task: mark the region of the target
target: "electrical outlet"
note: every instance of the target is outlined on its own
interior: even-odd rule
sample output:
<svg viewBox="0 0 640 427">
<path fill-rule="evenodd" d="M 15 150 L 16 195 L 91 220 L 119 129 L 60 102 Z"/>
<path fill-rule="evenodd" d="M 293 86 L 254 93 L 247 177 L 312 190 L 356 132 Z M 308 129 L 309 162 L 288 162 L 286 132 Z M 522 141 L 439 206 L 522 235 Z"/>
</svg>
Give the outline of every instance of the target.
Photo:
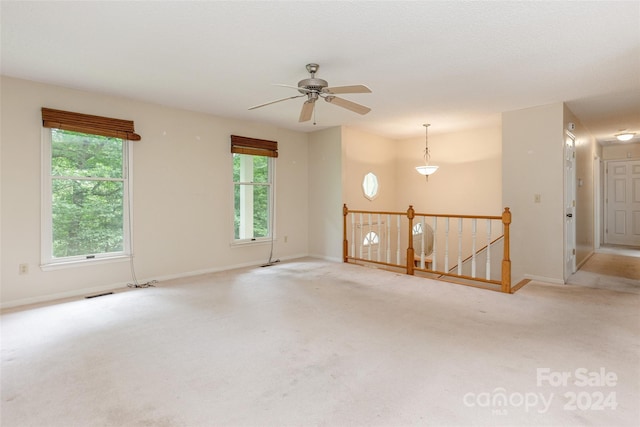
<svg viewBox="0 0 640 427">
<path fill-rule="evenodd" d="M 534 194 L 534 203 L 541 203 L 541 195 L 539 194 Z"/>
<path fill-rule="evenodd" d="M 28 274 L 29 268 L 28 264 L 20 264 L 19 267 L 19 274 L 23 275 L 24 274 Z"/>
</svg>

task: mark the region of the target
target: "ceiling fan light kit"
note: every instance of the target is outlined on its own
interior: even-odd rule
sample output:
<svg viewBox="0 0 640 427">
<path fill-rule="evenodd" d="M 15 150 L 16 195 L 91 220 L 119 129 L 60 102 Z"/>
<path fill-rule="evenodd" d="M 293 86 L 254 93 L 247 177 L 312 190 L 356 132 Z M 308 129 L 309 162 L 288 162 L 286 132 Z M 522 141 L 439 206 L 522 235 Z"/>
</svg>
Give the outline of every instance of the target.
<svg viewBox="0 0 640 427">
<path fill-rule="evenodd" d="M 288 97 L 251 107 L 249 110 L 255 109 L 283 101 L 306 96 L 307 100 L 303 103 L 299 118 L 299 122 L 305 122 L 311 119 L 314 111 L 315 103 L 319 98 L 323 98 L 326 102 L 349 110 L 362 115 L 367 114 L 371 109 L 363 105 L 335 96 L 337 94 L 371 93 L 370 89 L 364 85 L 357 85 L 330 87 L 325 79 L 316 78 L 315 75 L 319 68 L 318 64 L 311 63 L 306 65 L 307 71 L 311 74 L 310 78 L 304 79 L 299 81 L 297 86 L 293 86 L 284 84 L 276 84 L 280 86 L 297 89 L 302 95 Z"/>
</svg>

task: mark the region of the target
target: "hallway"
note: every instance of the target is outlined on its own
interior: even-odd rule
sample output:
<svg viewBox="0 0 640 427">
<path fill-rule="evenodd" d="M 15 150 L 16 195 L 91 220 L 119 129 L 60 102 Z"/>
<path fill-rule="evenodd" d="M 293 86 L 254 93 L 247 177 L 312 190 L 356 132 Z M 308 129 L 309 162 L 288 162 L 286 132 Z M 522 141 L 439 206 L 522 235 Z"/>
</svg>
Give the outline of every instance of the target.
<svg viewBox="0 0 640 427">
<path fill-rule="evenodd" d="M 640 293 L 640 249 L 616 246 L 603 246 L 586 261 L 576 273 L 571 276 L 567 282 L 569 284 L 634 293 Z"/>
</svg>

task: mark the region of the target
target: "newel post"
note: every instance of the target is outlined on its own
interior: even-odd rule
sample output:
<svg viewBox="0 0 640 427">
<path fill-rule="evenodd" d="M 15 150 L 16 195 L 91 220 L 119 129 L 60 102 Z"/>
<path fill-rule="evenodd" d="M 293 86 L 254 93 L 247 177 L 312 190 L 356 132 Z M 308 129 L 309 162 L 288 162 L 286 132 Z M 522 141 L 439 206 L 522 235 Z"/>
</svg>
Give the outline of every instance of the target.
<svg viewBox="0 0 640 427">
<path fill-rule="evenodd" d="M 407 211 L 408 225 L 408 239 L 407 258 L 406 262 L 407 266 L 407 274 L 414 275 L 414 259 L 415 255 L 413 245 L 413 220 L 415 216 L 415 212 L 412 205 L 410 205 Z"/>
<path fill-rule="evenodd" d="M 511 213 L 509 207 L 505 207 L 504 211 L 502 215 L 502 221 L 504 229 L 504 252 L 502 264 L 502 276 L 501 291 L 507 293 L 511 293 L 511 271 L 510 248 L 510 244 L 509 229 L 511 221 Z"/>
<path fill-rule="evenodd" d="M 349 212 L 346 204 L 344 204 L 343 207 L 343 262 L 347 263 L 348 261 L 348 250 L 347 229 L 347 216 Z"/>
</svg>

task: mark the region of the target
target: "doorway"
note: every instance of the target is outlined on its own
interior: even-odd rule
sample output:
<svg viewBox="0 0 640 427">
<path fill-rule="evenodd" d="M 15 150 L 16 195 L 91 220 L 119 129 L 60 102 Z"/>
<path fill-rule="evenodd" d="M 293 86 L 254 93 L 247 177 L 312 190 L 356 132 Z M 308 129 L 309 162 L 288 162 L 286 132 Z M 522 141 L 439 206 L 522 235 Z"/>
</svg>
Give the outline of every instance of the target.
<svg viewBox="0 0 640 427">
<path fill-rule="evenodd" d="M 564 276 L 565 282 L 576 270 L 576 238 L 575 205 L 576 181 L 576 175 L 575 166 L 576 162 L 575 155 L 575 136 L 567 131 L 566 134 L 564 147 L 565 155 L 565 182 L 564 189 L 565 223 L 564 227 L 565 239 Z"/>
<path fill-rule="evenodd" d="M 605 221 L 604 244 L 611 245 L 640 246 L 640 160 L 621 160 L 619 161 L 608 161 L 606 167 L 605 204 Z"/>
</svg>

